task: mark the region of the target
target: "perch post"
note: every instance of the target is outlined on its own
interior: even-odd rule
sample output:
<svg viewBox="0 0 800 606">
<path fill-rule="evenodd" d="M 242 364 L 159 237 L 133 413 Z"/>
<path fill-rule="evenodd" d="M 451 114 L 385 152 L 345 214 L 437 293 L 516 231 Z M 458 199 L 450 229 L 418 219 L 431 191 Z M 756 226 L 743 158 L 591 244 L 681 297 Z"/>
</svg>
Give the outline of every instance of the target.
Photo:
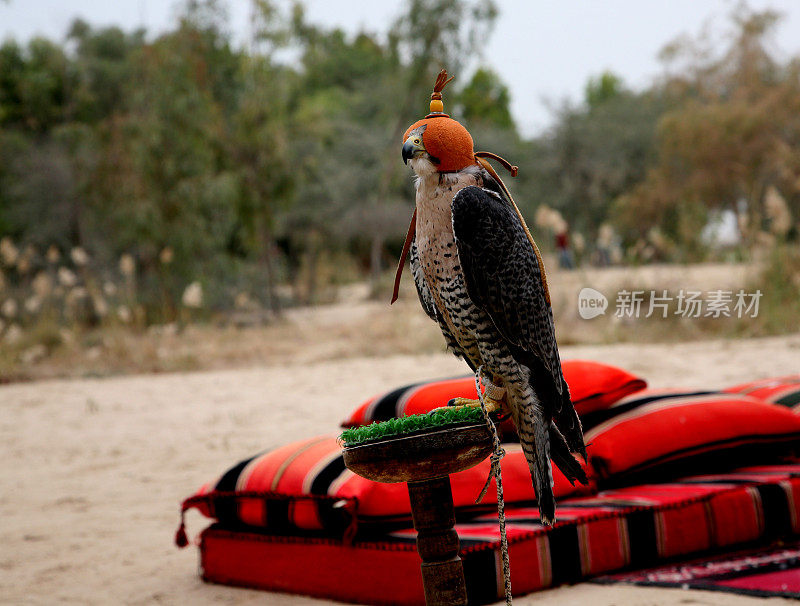
<svg viewBox="0 0 800 606">
<path fill-rule="evenodd" d="M 417 531 L 417 550 L 422 559 L 421 567 L 426 602 L 428 606 L 467 605 L 467 597 L 462 564 L 459 554 L 459 538 L 454 528 L 455 516 L 449 474 L 465 470 L 477 464 L 492 453 L 491 435 L 483 423 L 444 428 L 435 428 L 408 435 L 402 434 L 359 445 L 344 447 L 344 460 L 347 467 L 360 476 L 379 482 L 407 482 L 411 504 L 414 527 Z"/>
</svg>

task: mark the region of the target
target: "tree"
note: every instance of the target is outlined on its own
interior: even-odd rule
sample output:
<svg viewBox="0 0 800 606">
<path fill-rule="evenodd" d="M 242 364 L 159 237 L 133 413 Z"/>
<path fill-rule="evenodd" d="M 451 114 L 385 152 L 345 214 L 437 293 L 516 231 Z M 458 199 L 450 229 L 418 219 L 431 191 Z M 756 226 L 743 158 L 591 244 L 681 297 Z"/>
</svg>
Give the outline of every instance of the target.
<svg viewBox="0 0 800 606">
<path fill-rule="evenodd" d="M 525 171 L 537 176 L 538 199 L 562 212 L 572 228 L 583 231 L 593 238 L 601 224 L 609 219 L 609 210 L 613 201 L 628 191 L 642 180 L 655 154 L 655 137 L 658 120 L 664 109 L 663 99 L 657 94 L 632 92 L 625 88 L 620 78 L 611 74 L 605 74 L 587 83 L 585 104 L 578 106 L 565 105 L 558 112 L 555 125 L 550 132 L 538 141 L 539 151 L 533 164 L 521 166 Z"/>
<path fill-rule="evenodd" d="M 91 197 L 93 241 L 109 261 L 124 252 L 135 252 L 141 279 L 150 292 L 152 308 L 172 319 L 184 285 L 202 275 L 222 278 L 226 271 L 226 247 L 236 226 L 236 208 L 239 189 L 236 176 L 228 169 L 225 152 L 224 88 L 231 85 L 228 64 L 236 65 L 236 57 L 215 23 L 203 25 L 186 16 L 177 30 L 141 47 L 133 59 L 132 78 L 126 83 L 124 112 L 109 117 L 102 140 L 103 151 L 93 176 L 95 183 Z M 162 275 L 159 253 L 167 248 L 174 252 L 169 276 Z"/>
<path fill-rule="evenodd" d="M 71 119 L 88 124 L 95 124 L 122 110 L 124 106 L 126 90 L 133 75 L 134 62 L 132 57 L 144 44 L 144 31 L 139 29 L 128 35 L 117 27 L 94 29 L 78 18 L 72 24 L 66 38 L 75 45 L 71 68 L 75 74 L 76 84 L 68 109 Z"/>
<path fill-rule="evenodd" d="M 280 313 L 280 304 L 276 293 L 275 224 L 277 212 L 287 209 L 293 196 L 296 183 L 297 168 L 291 142 L 292 125 L 291 106 L 291 94 L 293 75 L 284 69 L 273 65 L 267 57 L 242 57 L 241 68 L 242 84 L 228 145 L 235 162 L 234 169 L 239 178 L 240 190 L 237 214 L 246 250 L 255 254 L 266 277 L 266 292 L 268 303 L 274 313 Z"/>
<path fill-rule="evenodd" d="M 796 217 L 800 184 L 795 176 L 800 168 L 800 128 L 796 119 L 800 106 L 800 64 L 796 59 L 782 65 L 768 52 L 770 37 L 780 17 L 774 12 L 752 12 L 741 6 L 733 16 L 734 29 L 729 48 L 719 57 L 698 50 L 701 42 L 684 40 L 671 46 L 664 55 L 666 61 L 688 56 L 688 67 L 666 81 L 662 88 L 675 100 L 673 109 L 662 117 L 658 134 L 658 160 L 645 181 L 621 202 L 620 214 L 627 214 L 647 208 L 651 225 L 666 224 L 675 237 L 697 248 L 700 229 L 708 211 L 728 210 L 737 214 L 745 241 L 752 242 L 765 223 L 764 200 L 770 186 L 782 193 L 794 208 Z"/>
<path fill-rule="evenodd" d="M 66 101 L 74 84 L 69 67 L 69 62 L 63 50 L 51 41 L 38 37 L 32 39 L 24 50 L 13 40 L 5 41 L 0 49 L 0 125 L 13 126 L 32 132 L 43 133 L 66 119 Z"/>
<path fill-rule="evenodd" d="M 598 107 L 603 104 L 620 96 L 624 90 L 622 79 L 610 71 L 606 71 L 597 77 L 591 77 L 587 83 L 585 89 L 585 99 L 588 106 L 593 109 Z"/>
<path fill-rule="evenodd" d="M 458 99 L 460 103 L 462 118 L 470 124 L 513 130 L 515 126 L 510 110 L 510 94 L 508 88 L 494 71 L 486 68 L 478 68 L 467 85 L 459 92 Z"/>
</svg>

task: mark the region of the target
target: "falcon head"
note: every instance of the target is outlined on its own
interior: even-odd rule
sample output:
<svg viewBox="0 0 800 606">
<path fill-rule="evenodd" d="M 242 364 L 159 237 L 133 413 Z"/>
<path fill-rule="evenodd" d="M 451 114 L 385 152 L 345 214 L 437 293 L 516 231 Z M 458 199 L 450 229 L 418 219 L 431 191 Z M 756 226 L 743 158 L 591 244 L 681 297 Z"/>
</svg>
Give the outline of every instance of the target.
<svg viewBox="0 0 800 606">
<path fill-rule="evenodd" d="M 441 91 L 452 78 L 448 79 L 446 70 L 441 70 L 437 77 L 431 98 L 429 115 L 408 127 L 403 138 L 402 156 L 405 164 L 410 164 L 419 177 L 435 173 L 444 173 L 457 172 L 475 163 L 472 137 L 464 126 L 444 112 Z"/>
<path fill-rule="evenodd" d="M 427 152 L 423 139 L 423 134 L 426 129 L 427 125 L 423 124 L 410 131 L 402 147 L 402 157 L 405 164 L 410 163 L 412 168 L 417 175 L 431 174 L 436 172 L 440 160 Z"/>
<path fill-rule="evenodd" d="M 410 164 L 418 175 L 430 172 L 457 172 L 475 163 L 472 138 L 466 128 L 445 114 L 431 114 L 425 118 L 411 125 L 406 132 L 403 139 L 402 156 L 405 163 Z"/>
</svg>

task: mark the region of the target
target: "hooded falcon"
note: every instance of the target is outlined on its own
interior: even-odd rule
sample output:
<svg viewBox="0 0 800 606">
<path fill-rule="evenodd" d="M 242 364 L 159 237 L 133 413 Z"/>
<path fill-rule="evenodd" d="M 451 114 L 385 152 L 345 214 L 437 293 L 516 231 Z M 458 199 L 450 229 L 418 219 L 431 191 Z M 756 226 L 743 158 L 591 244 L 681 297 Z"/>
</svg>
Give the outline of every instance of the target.
<svg viewBox="0 0 800 606">
<path fill-rule="evenodd" d="M 543 525 L 555 521 L 555 505 L 551 458 L 570 481 L 587 482 L 586 475 L 572 452 L 586 457 L 581 423 L 574 409 L 561 368 L 548 289 L 541 256 L 511 196 L 485 157 L 504 160 L 487 152 L 474 152 L 472 136 L 461 124 L 444 113 L 440 92 L 448 81 L 446 70 L 441 70 L 431 97 L 430 114 L 410 126 L 403 137 L 402 158 L 416 173 L 416 206 L 406 243 L 416 288 L 424 311 L 438 324 L 451 351 L 488 379 L 484 401 L 488 410 L 512 416 L 531 473 Z M 479 402 L 458 398 L 456 405 L 475 405 Z"/>
</svg>

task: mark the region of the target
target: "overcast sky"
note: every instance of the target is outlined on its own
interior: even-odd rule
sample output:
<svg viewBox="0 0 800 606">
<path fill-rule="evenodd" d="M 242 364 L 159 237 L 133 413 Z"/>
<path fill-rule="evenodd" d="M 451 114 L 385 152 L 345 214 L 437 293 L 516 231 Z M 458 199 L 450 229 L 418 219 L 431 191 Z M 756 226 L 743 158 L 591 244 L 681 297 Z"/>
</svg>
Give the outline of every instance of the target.
<svg viewBox="0 0 800 606">
<path fill-rule="evenodd" d="M 525 134 L 534 134 L 549 124 L 548 104 L 566 98 L 580 100 L 586 79 L 607 69 L 619 74 L 632 87 L 646 86 L 661 69 L 656 56 L 661 47 L 682 33 L 697 34 L 705 24 L 711 23 L 715 32 L 724 33 L 727 16 L 737 4 L 732 0 L 511 0 L 496 0 L 500 13 L 493 36 L 487 44 L 482 59 L 500 73 L 512 92 L 512 113 Z M 94 25 L 118 24 L 127 30 L 143 26 L 153 34 L 170 26 L 174 19 L 175 3 L 168 0 L 13 0 L 5 4 L 0 0 L 0 38 L 12 36 L 22 41 L 38 33 L 61 40 L 73 17 L 80 16 Z M 362 27 L 374 32 L 384 32 L 399 9 L 399 2 L 367 0 L 304 0 L 310 21 L 355 31 Z M 785 14 L 776 39 L 776 49 L 781 55 L 800 54 L 800 0 L 751 0 L 748 5 L 754 9 L 773 8 Z M 240 40 L 246 36 L 250 1 L 246 0 L 228 0 L 232 30 Z"/>
</svg>

